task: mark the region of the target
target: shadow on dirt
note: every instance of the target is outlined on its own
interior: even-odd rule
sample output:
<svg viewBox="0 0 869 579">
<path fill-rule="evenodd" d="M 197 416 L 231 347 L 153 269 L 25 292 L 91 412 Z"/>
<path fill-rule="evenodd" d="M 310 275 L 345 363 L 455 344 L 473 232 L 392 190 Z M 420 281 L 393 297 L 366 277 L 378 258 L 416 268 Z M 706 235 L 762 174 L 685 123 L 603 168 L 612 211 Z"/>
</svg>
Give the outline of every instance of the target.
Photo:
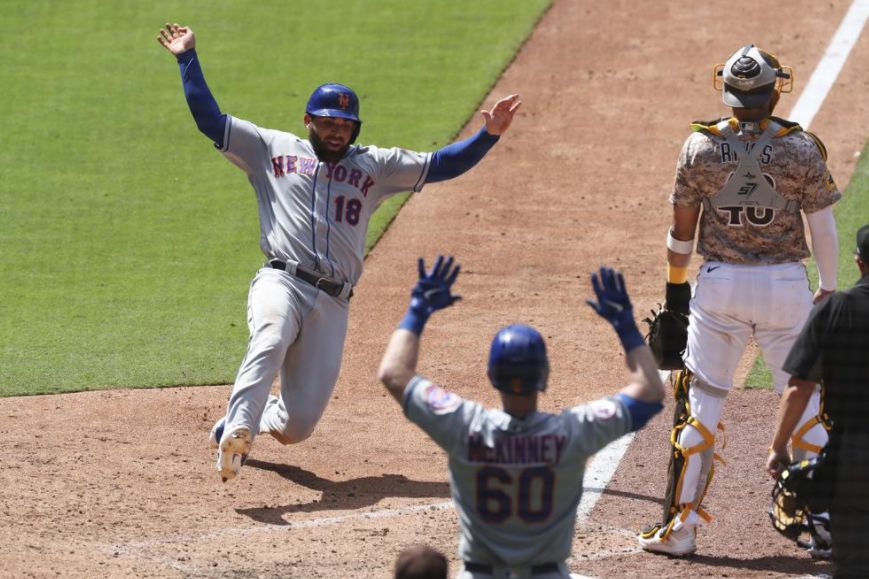
<svg viewBox="0 0 869 579">
<path fill-rule="evenodd" d="M 810 561 L 803 557 L 771 556 L 744 559 L 727 556 L 715 556 L 695 555 L 690 558 L 690 563 L 713 567 L 721 568 L 721 576 L 727 576 L 726 568 L 745 571 L 765 571 L 805 576 L 807 572 L 807 567 L 811 566 L 810 576 L 832 576 L 834 566 L 828 561 Z"/>
<path fill-rule="evenodd" d="M 615 490 L 607 488 L 584 486 L 584 492 L 596 492 L 611 496 L 639 500 L 654 503 L 663 506 L 664 499 L 660 497 L 656 497 L 625 491 Z"/>
<path fill-rule="evenodd" d="M 245 462 L 245 468 L 255 468 L 271 471 L 294 483 L 310 489 L 322 492 L 321 499 L 310 503 L 258 508 L 236 509 L 238 513 L 249 517 L 259 522 L 278 525 L 288 525 L 287 521 L 283 519 L 283 515 L 298 512 L 314 512 L 326 510 L 352 510 L 371 506 L 386 498 L 399 497 L 448 499 L 450 495 L 448 482 L 412 481 L 403 475 L 393 474 L 364 477 L 343 481 L 333 481 L 296 466 L 273 463 L 252 459 Z"/>
</svg>

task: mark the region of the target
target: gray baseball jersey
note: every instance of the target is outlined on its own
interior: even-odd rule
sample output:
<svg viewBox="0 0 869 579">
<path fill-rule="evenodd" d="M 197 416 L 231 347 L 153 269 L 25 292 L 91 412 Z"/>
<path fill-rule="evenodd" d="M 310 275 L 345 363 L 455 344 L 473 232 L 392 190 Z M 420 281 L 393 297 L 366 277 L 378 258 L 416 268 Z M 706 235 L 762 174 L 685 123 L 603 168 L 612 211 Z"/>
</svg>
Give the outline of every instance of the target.
<svg viewBox="0 0 869 579">
<path fill-rule="evenodd" d="M 564 561 L 570 555 L 576 515 L 582 492 L 582 480 L 587 459 L 606 445 L 630 431 L 630 414 L 618 399 L 606 398 L 571 408 L 558 415 L 536 412 L 523 419 L 517 419 L 500 410 L 488 409 L 473 401 L 465 400 L 417 375 L 404 390 L 404 411 L 408 418 L 422 428 L 449 456 L 450 486 L 461 526 L 460 556 L 464 561 L 508 567 L 519 567 Z"/>
<path fill-rule="evenodd" d="M 338 280 L 355 284 L 361 275 L 368 223 L 372 213 L 385 198 L 403 191 L 417 192 L 422 188 L 428 171 L 431 154 L 414 152 L 403 149 L 353 145 L 342 159 L 335 163 L 320 163 L 309 141 L 287 132 L 262 128 L 244 120 L 228 116 L 222 153 L 246 173 L 257 195 L 261 233 L 260 246 L 267 258 L 295 262 Z"/>
</svg>

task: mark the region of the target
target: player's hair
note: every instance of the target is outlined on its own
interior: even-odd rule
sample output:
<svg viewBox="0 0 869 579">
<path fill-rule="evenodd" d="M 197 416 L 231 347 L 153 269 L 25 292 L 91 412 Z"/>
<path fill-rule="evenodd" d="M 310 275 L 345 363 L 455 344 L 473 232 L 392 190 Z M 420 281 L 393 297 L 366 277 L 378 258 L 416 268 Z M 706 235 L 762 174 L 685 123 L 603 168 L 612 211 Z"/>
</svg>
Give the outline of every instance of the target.
<svg viewBox="0 0 869 579">
<path fill-rule="evenodd" d="M 394 579 L 448 579 L 448 562 L 445 556 L 438 551 L 425 545 L 412 545 L 402 551 L 396 561 Z"/>
</svg>

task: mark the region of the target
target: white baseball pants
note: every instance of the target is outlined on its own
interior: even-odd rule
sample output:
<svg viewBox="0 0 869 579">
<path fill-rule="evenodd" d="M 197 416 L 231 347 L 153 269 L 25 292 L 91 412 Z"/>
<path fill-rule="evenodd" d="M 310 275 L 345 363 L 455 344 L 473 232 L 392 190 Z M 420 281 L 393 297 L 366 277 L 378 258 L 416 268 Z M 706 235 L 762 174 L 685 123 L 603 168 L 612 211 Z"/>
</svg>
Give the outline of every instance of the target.
<svg viewBox="0 0 869 579">
<path fill-rule="evenodd" d="M 689 392 L 691 414 L 714 438 L 721 415 L 726 394 L 732 388 L 735 371 L 751 336 L 755 338 L 773 377 L 775 391 L 781 395 L 790 376 L 781 368 L 812 308 L 812 296 L 805 268 L 801 263 L 757 266 L 735 265 L 717 262 L 706 262 L 701 266 L 690 308 L 691 313 L 685 362 L 702 387 L 692 387 Z M 683 482 L 678 504 L 690 504 L 705 487 L 705 479 L 712 462 L 712 448 L 705 452 L 691 455 L 686 460 Z M 680 432 L 679 443 L 683 448 L 694 448 L 704 442 L 703 434 L 689 424 Z M 828 435 L 822 425 L 816 424 L 802 436 L 804 442 L 823 447 Z M 819 392 L 815 391 L 800 421 L 800 427 L 819 413 L 820 402 Z M 692 512 L 686 523 L 696 523 L 696 512 Z"/>
</svg>

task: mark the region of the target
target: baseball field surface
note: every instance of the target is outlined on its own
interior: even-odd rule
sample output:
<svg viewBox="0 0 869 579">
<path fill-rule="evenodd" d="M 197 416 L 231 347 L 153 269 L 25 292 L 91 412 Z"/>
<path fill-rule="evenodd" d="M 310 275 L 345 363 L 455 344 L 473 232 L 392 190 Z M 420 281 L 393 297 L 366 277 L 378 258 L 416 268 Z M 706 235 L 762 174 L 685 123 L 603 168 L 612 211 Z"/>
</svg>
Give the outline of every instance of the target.
<svg viewBox="0 0 869 579">
<path fill-rule="evenodd" d="M 669 201 L 676 158 L 692 120 L 716 118 L 728 113 L 712 86 L 712 66 L 749 41 L 776 53 L 795 73 L 795 91 L 784 95 L 776 113 L 787 118 L 852 2 L 797 0 L 781 5 L 736 0 L 727 4 L 652 0 L 556 0 L 547 11 L 543 2 L 523 17 L 530 27 L 543 14 L 525 43 L 521 26 L 510 28 L 517 53 L 480 104 L 473 93 L 431 125 L 401 134 L 404 140 L 430 134 L 452 117 L 454 131 L 478 104 L 489 107 L 498 96 L 520 92 L 523 105 L 509 132 L 476 168 L 454 181 L 430 185 L 408 201 L 366 259 L 365 272 L 353 298 L 343 364 L 334 396 L 311 439 L 286 448 L 268 437 L 259 438 L 238 479 L 221 485 L 208 444 L 209 428 L 224 413 L 231 384 L 114 390 L 0 398 L 0 545 L 0 575 L 11 577 L 198 577 L 389 578 L 397 554 L 410 543 L 426 542 L 447 554 L 456 572 L 457 521 L 450 499 L 444 453 L 404 417 L 376 379 L 377 364 L 405 308 L 419 255 L 454 254 L 463 266 L 456 290 L 464 299 L 432 320 L 423 337 L 422 373 L 462 395 L 496 405 L 496 394 L 485 377 L 490 336 L 505 323 L 522 322 L 539 328 L 547 340 L 553 369 L 542 409 L 552 411 L 617 391 L 625 381 L 622 350 L 615 336 L 586 305 L 589 273 L 604 263 L 623 270 L 638 316 L 662 302 L 665 277 L 665 235 L 672 215 Z M 600 495 L 593 508 L 581 512 L 569 568 L 578 575 L 597 577 L 805 577 L 832 572 L 773 531 L 766 514 L 771 482 L 763 469 L 778 399 L 770 390 L 737 388 L 728 396 L 724 417 L 727 445 L 706 506 L 715 521 L 698 532 L 699 556 L 678 561 L 639 551 L 635 533 L 660 517 L 666 474 L 671 400 L 661 414 L 633 439 L 608 481 L 586 480 L 587 493 Z M 213 336 L 226 368 L 235 368 L 244 352 L 244 285 L 258 265 L 255 202 L 244 179 L 221 166 L 216 194 L 240 246 L 233 263 L 200 263 L 208 284 L 227 283 L 215 306 L 236 308 L 225 335 Z M 810 125 L 828 148 L 831 173 L 844 191 L 856 169 L 869 125 L 869 33 L 862 33 Z M 221 65 L 218 48 L 202 65 L 223 106 L 237 109 L 249 102 L 265 120 L 298 132 L 304 97 L 318 80 L 287 78 L 297 105 L 289 112 L 259 98 L 255 73 Z M 176 67 L 150 38 L 162 66 L 149 64 L 146 73 L 179 84 L 161 106 L 187 124 L 184 163 L 224 163 L 197 134 L 185 109 Z M 401 142 L 374 123 L 364 128 L 359 141 L 433 149 L 448 142 L 452 134 L 436 135 L 440 142 Z M 427 86 L 418 77 L 410 87 L 394 82 L 395 102 L 414 103 Z M 183 196 L 184 165 L 178 161 L 159 178 Z M 179 282 L 177 299 L 189 314 L 199 298 Z M 202 196 L 197 211 L 186 203 L 179 210 L 218 221 Z M 124 310 L 95 278 L 94 290 L 109 307 Z M 227 85 L 241 74 L 252 92 L 234 95 Z M 121 263 L 147 284 L 148 263 Z M 153 302 L 155 314 L 169 319 L 176 302 Z M 189 339 L 209 345 L 198 324 L 190 321 Z M 118 141 L 118 168 L 135 163 Z M 362 91 L 362 109 L 388 106 L 382 95 L 368 103 Z M 470 136 L 482 123 L 475 115 L 459 135 Z M 131 335 L 128 348 L 158 348 Z M 147 386 L 147 367 L 129 374 Z M 175 344 L 161 342 L 158 347 L 172 360 Z M 116 207 L 106 218 L 125 221 L 128 215 Z M 28 262 L 33 276 L 52 263 Z M 140 321 L 120 316 L 130 334 Z M 740 377 L 743 381 L 754 359 L 746 355 Z M 851 242 L 853 230 L 839 230 L 843 245 Z M 106 319 L 109 336 L 125 331 Z M 348 84 L 365 82 L 344 68 Z M 90 377 L 95 388 L 106 384 L 98 372 Z M 200 315 L 207 316 L 212 303 L 199 303 Z M 280 58 L 303 59 L 306 54 L 288 52 Z M 168 221 L 163 233 L 186 225 Z M 59 159 L 44 159 L 49 174 Z M 60 361 L 76 367 L 78 354 Z M 224 266 L 234 281 L 220 281 Z M 152 22 L 155 32 L 169 13 Z M 58 362 L 48 343 L 44 355 Z M 262 56 L 251 46 L 250 61 Z"/>
</svg>

